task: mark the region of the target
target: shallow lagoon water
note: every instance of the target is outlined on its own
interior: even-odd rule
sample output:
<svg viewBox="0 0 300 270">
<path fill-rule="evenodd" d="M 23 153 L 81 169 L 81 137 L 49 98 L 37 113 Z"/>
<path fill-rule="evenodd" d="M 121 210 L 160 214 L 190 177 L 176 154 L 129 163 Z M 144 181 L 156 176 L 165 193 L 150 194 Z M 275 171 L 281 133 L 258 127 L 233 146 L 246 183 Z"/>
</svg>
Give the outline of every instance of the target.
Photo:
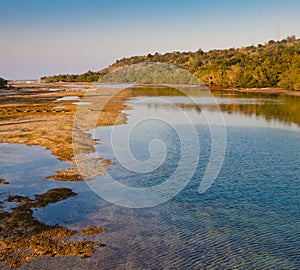
<svg viewBox="0 0 300 270">
<path fill-rule="evenodd" d="M 128 105 L 133 106 L 132 110 L 127 111 L 129 124 L 147 113 L 156 114 L 158 119 L 166 113 L 172 113 L 177 120 L 174 125 L 182 126 L 178 110 L 182 109 L 193 120 L 200 144 L 200 160 L 194 176 L 184 190 L 167 202 L 152 208 L 133 209 L 117 206 L 105 201 L 95 194 L 85 182 L 75 183 L 64 183 L 43 179 L 58 169 L 64 168 L 65 164 L 52 157 L 49 152 L 40 147 L 28 148 L 24 146 L 2 145 L 1 154 L 1 176 L 11 183 L 0 187 L 5 189 L 5 197 L 8 193 L 31 196 L 54 187 L 70 187 L 79 196 L 35 210 L 35 216 L 41 221 L 51 225 L 58 224 L 73 229 L 80 229 L 87 225 L 106 226 L 109 231 L 98 236 L 102 243 L 106 243 L 108 248 L 100 250 L 91 257 L 83 260 L 74 257 L 43 259 L 26 264 L 22 269 L 34 269 L 42 266 L 46 269 L 70 268 L 75 269 L 171 269 L 197 269 L 202 268 L 217 269 L 299 269 L 300 215 L 299 207 L 300 199 L 300 163 L 299 159 L 300 141 L 300 130 L 295 120 L 287 121 L 285 114 L 269 113 L 276 106 L 291 106 L 284 101 L 272 96 L 265 96 L 256 103 L 252 96 L 240 95 L 231 102 L 233 96 L 217 95 L 226 125 L 226 153 L 223 166 L 214 184 L 203 194 L 198 193 L 199 184 L 209 160 L 211 139 L 209 129 L 201 111 L 186 105 L 190 102 L 186 98 L 179 96 L 167 96 L 154 94 L 150 88 L 147 93 L 129 100 Z M 166 180 L 174 171 L 179 162 L 180 150 L 180 139 L 172 127 L 157 120 L 151 120 L 135 127 L 131 134 L 130 143 L 132 154 L 139 160 L 149 160 L 149 143 L 155 136 L 165 142 L 168 151 L 164 163 L 157 169 L 149 173 L 134 173 L 123 168 L 116 158 L 111 147 L 111 130 L 114 129 L 121 137 L 125 132 L 125 126 L 107 127 L 100 127 L 90 132 L 102 142 L 96 148 L 98 156 L 115 161 L 117 165 L 111 165 L 109 174 L 122 183 L 130 186 L 145 187 L 159 184 Z M 164 103 L 165 98 L 173 104 L 179 104 L 179 108 Z M 27 155 L 32 157 L 31 160 L 23 160 Z M 94 182 L 101 181 L 103 177 L 98 177 Z M 201 105 L 209 105 L 201 100 Z M 215 114 L 213 110 L 205 112 Z"/>
<path fill-rule="evenodd" d="M 74 102 L 71 104 L 78 105 L 88 105 L 92 103 L 88 102 Z"/>
<path fill-rule="evenodd" d="M 56 170 L 67 167 L 66 165 L 51 155 L 50 151 L 46 150 L 42 147 L 38 146 L 33 146 L 29 147 L 21 144 L 12 144 L 2 143 L 0 146 L 0 177 L 6 180 L 10 184 L 6 185 L 1 185 L 1 190 L 0 197 L 2 201 L 10 195 L 14 195 L 27 196 L 31 198 L 35 195 L 46 191 L 58 185 L 58 183 L 54 181 L 45 181 L 45 178 L 49 175 L 53 174 Z M 7 210 L 12 203 L 6 203 L 3 210 Z"/>
<path fill-rule="evenodd" d="M 59 98 L 53 102 L 68 101 L 78 100 L 81 99 L 77 96 L 64 96 L 66 97 Z"/>
<path fill-rule="evenodd" d="M 131 153 L 140 160 L 150 159 L 149 145 L 154 136 L 166 143 L 168 154 L 164 164 L 150 173 L 139 174 L 125 170 L 115 157 L 115 152 L 124 146 L 118 144 L 111 147 L 111 129 L 120 136 L 128 135 L 122 132 L 125 128 L 121 126 L 96 129 L 95 135 L 102 143 L 96 148 L 101 155 L 116 162 L 110 173 L 115 179 L 129 186 L 142 187 L 160 184 L 172 174 L 178 165 L 180 153 L 180 141 L 173 127 L 162 123 L 163 115 L 171 111 L 176 120 L 174 125 L 181 125 L 179 109 L 169 103 L 179 105 L 195 124 L 201 147 L 200 161 L 195 174 L 186 188 L 171 200 L 161 205 L 148 209 L 131 210 L 114 207 L 119 225 L 118 230 L 114 238 L 107 237 L 108 245 L 115 246 L 122 251 L 109 254 L 110 266 L 116 267 L 120 266 L 138 268 L 175 268 L 180 269 L 185 268 L 194 269 L 203 267 L 216 268 L 262 269 L 269 268 L 278 268 L 297 269 L 300 264 L 299 250 L 300 230 L 299 208 L 300 198 L 300 163 L 299 159 L 300 141 L 299 129 L 297 125 L 274 118 L 267 121 L 264 117 L 223 112 L 227 132 L 226 153 L 224 164 L 218 177 L 212 187 L 203 194 L 198 194 L 198 187 L 209 159 L 210 147 L 210 131 L 202 112 L 185 106 L 188 102 L 186 98 L 174 97 L 154 97 L 150 95 L 135 98 L 128 103 L 134 108 L 129 112 L 128 123 L 149 114 L 158 116 L 156 120 L 151 119 L 133 127 L 130 136 Z M 272 103 L 272 97 L 266 97 L 258 103 L 269 104 L 280 104 L 276 98 Z M 255 104 L 254 99 L 248 100 L 239 103 L 237 99 L 233 104 Z M 102 255 L 100 261 L 105 262 L 100 266 L 108 269 L 106 256 Z M 218 98 L 219 103 L 230 103 L 224 98 Z M 201 105 L 207 105 L 202 99 L 197 99 Z M 102 210 L 100 215 L 104 217 L 106 212 Z"/>
</svg>

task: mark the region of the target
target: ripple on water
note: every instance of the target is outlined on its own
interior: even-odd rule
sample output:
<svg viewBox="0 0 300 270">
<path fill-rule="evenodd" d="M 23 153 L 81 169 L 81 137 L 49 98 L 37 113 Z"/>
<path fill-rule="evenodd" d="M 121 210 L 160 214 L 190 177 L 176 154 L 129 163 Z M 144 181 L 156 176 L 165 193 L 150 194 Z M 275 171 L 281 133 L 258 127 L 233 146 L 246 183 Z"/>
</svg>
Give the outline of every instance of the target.
<svg viewBox="0 0 300 270">
<path fill-rule="evenodd" d="M 78 196 L 60 204 L 52 204 L 34 214 L 41 220 L 52 224 L 57 222 L 73 229 L 80 229 L 84 225 L 100 225 L 108 228 L 108 232 L 94 238 L 106 244 L 108 248 L 97 252 L 86 261 L 75 258 L 49 258 L 28 264 L 24 269 L 44 268 L 53 269 L 69 268 L 76 269 L 151 269 L 300 269 L 299 243 L 300 239 L 299 226 L 299 215 L 300 167 L 298 155 L 300 148 L 300 137 L 299 130 L 290 131 L 284 126 L 279 130 L 270 128 L 270 124 L 262 118 L 252 120 L 257 124 L 250 127 L 243 127 L 240 123 L 249 117 L 233 110 L 232 117 L 239 115 L 239 122 L 232 126 L 227 126 L 227 152 L 221 172 L 212 187 L 204 194 L 198 195 L 198 187 L 206 165 L 209 159 L 210 147 L 209 129 L 200 125 L 196 128 L 202 143 L 200 163 L 194 177 L 187 187 L 169 202 L 149 209 L 128 209 L 112 205 L 104 201 L 91 192 L 81 183 L 71 183 Z M 25 152 L 10 149 L 6 152 L 1 146 L 4 154 L 0 156 L 8 165 L 12 163 L 13 167 L 6 166 L 4 177 L 12 184 L 0 186 L 8 191 L 23 192 L 30 194 L 39 193 L 46 183 L 38 180 L 42 175 L 48 174 L 37 168 L 45 164 L 53 169 L 63 164 L 48 163 L 40 155 L 27 162 L 22 156 Z M 163 170 L 150 174 L 136 175 L 128 172 L 122 175 L 124 183 L 142 184 L 155 177 L 157 182 L 163 181 L 165 176 L 174 170 L 175 163 L 168 159 L 170 170 Z M 104 129 L 99 130 L 101 144 L 97 150 L 107 159 L 114 160 L 113 155 L 106 146 Z M 145 158 L 148 154 L 148 148 L 140 147 L 139 140 L 133 139 L 134 149 L 138 155 Z M 175 156 L 178 140 L 171 133 L 167 133 Z M 157 113 L 161 116 L 166 108 L 156 106 Z M 111 174 L 118 177 L 117 165 L 112 168 Z M 12 152 L 21 165 L 14 165 L 15 158 L 9 157 Z M 24 180 L 16 174 L 15 169 L 22 175 L 27 175 Z M 72 224 L 63 223 L 67 219 Z M 49 181 L 49 186 L 56 181 Z M 245 101 L 243 105 L 252 103 Z M 194 117 L 200 117 L 198 112 Z M 134 112 L 128 117 L 134 117 Z"/>
</svg>

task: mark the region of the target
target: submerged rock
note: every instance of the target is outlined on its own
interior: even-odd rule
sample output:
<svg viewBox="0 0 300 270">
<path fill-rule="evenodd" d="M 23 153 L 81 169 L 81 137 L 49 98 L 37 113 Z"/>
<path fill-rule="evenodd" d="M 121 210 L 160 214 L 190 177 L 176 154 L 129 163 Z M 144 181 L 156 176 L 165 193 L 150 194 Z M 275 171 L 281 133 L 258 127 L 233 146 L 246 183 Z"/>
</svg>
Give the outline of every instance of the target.
<svg viewBox="0 0 300 270">
<path fill-rule="evenodd" d="M 79 233 L 60 226 L 50 226 L 40 222 L 33 217 L 33 212 L 30 208 L 41 208 L 50 204 L 78 195 L 70 189 L 66 188 L 57 188 L 35 196 L 33 200 L 27 197 L 19 196 L 9 196 L 6 202 L 16 202 L 20 204 L 14 208 L 12 212 L 0 212 L 0 260 L 12 267 L 18 267 L 40 257 L 77 256 L 82 258 L 90 256 L 96 251 L 94 247 L 102 247 L 106 246 L 98 242 L 83 240 L 75 242 L 67 241 L 66 238 Z M 86 234 L 98 234 L 107 230 L 105 228 L 89 227 L 85 230 L 80 231 Z"/>
<path fill-rule="evenodd" d="M 0 179 L 0 184 L 4 184 L 5 185 L 10 184 L 10 182 L 8 182 L 4 179 Z"/>
</svg>

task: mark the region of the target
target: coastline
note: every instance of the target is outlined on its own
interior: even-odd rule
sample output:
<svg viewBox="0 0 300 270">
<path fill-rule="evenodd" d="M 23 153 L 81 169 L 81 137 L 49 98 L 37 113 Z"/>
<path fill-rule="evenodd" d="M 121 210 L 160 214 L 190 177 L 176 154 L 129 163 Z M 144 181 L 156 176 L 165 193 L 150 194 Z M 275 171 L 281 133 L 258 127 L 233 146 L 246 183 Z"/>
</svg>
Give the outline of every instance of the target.
<svg viewBox="0 0 300 270">
<path fill-rule="evenodd" d="M 28 85 L 24 84 L 14 84 L 15 90 L 4 90 L 0 89 L 0 119 L 1 123 L 0 128 L 1 134 L 0 143 L 20 143 L 28 146 L 33 145 L 40 145 L 51 151 L 52 155 L 63 161 L 72 163 L 73 159 L 72 138 L 72 131 L 85 138 L 85 153 L 89 154 L 91 150 L 90 146 L 94 145 L 94 141 L 91 136 L 84 132 L 89 129 L 88 118 L 86 126 L 77 131 L 73 131 L 73 122 L 80 105 L 79 103 L 86 95 L 92 100 L 95 96 L 98 102 L 103 102 L 107 97 L 111 95 L 111 90 L 107 88 L 103 88 L 103 95 L 100 96 L 90 90 L 92 84 L 59 84 L 48 84 L 46 85 L 37 83 Z M 95 126 L 105 126 L 126 123 L 126 116 L 121 112 L 127 108 L 124 104 L 124 100 L 131 94 L 124 93 L 113 97 L 105 106 L 105 110 L 101 114 Z M 92 110 L 92 103 L 88 110 Z M 116 122 L 117 118 L 122 120 Z"/>
<path fill-rule="evenodd" d="M 101 248 L 106 247 L 97 238 L 85 239 L 84 235 L 97 235 L 107 230 L 100 226 L 83 226 L 80 231 L 73 230 L 57 225 L 50 226 L 38 221 L 34 216 L 32 208 L 43 208 L 50 204 L 56 203 L 78 195 L 69 188 L 68 182 L 84 181 L 79 169 L 79 165 L 96 175 L 103 175 L 113 163 L 102 158 L 89 158 L 87 154 L 94 153 L 97 142 L 87 131 L 96 126 L 103 126 L 118 125 L 126 123 L 127 119 L 123 111 L 129 108 L 123 103 L 132 93 L 125 91 L 112 95 L 113 90 L 108 88 L 100 88 L 101 93 L 92 91 L 90 84 L 71 84 L 67 87 L 61 84 L 46 85 L 51 89 L 45 89 L 45 84 L 35 84 L 33 85 L 19 85 L 15 88 L 6 90 L 0 88 L 0 130 L 1 134 L 0 143 L 21 144 L 29 146 L 38 145 L 50 150 L 54 157 L 68 164 L 66 169 L 57 170 L 54 175 L 47 176 L 44 180 L 50 179 L 67 183 L 64 188 L 54 188 L 40 194 L 35 195 L 34 199 L 28 197 L 12 194 L 0 201 L 0 206 L 6 202 L 14 202 L 19 204 L 10 212 L 4 211 L 0 212 L 0 228 L 6 228 L 0 232 L 0 268 L 4 267 L 4 264 L 12 268 L 19 267 L 42 257 L 52 257 L 71 256 L 83 258 L 89 257 L 97 251 L 96 247 Z M 81 125 L 74 127 L 74 122 L 78 114 L 79 105 L 84 109 L 80 114 L 85 118 Z M 75 146 L 83 157 L 82 165 L 75 160 L 74 145 L 74 136 L 78 138 Z M 79 241 L 75 240 L 66 242 L 65 239 L 73 235 L 79 237 Z M 78 104 L 83 98 L 92 102 L 86 106 Z M 0 177 L 0 184 L 8 186 L 11 182 Z M 100 114 L 96 107 L 100 105 L 104 107 Z M 89 111 L 89 116 L 95 120 L 86 117 L 86 111 Z M 30 253 L 24 252 L 25 247 Z"/>
<path fill-rule="evenodd" d="M 86 88 L 91 87 L 96 84 L 101 85 L 101 84 L 106 85 L 114 85 L 119 84 L 131 86 L 132 85 L 144 87 L 162 87 L 167 86 L 172 87 L 188 87 L 195 88 L 199 87 L 199 85 L 181 84 L 168 84 L 146 83 L 129 83 L 117 82 L 113 83 L 113 82 L 108 83 L 88 82 L 59 82 L 53 83 L 39 82 L 34 83 L 17 83 L 10 85 L 17 88 L 15 89 L 22 88 L 46 88 L 50 89 L 52 88 L 56 89 L 61 93 L 58 89 L 70 91 L 77 91 L 72 89 L 72 87 Z M 253 88 L 239 87 L 238 88 L 217 86 L 211 87 L 204 85 L 200 85 L 207 88 L 212 91 L 226 91 L 248 93 L 246 92 L 253 93 L 262 93 L 267 94 L 296 96 L 300 96 L 300 90 L 286 90 L 282 88 L 276 87 Z"/>
<path fill-rule="evenodd" d="M 95 150 L 94 146 L 97 142 L 86 131 L 95 126 L 107 126 L 126 123 L 126 115 L 121 112 L 127 108 L 124 104 L 124 100 L 131 94 L 128 92 L 116 95 L 106 103 L 107 98 L 111 96 L 112 89 L 103 88 L 103 95 L 99 95 L 93 91 L 89 91 L 92 85 L 85 84 L 81 89 L 82 84 L 74 84 L 67 86 L 67 84 L 52 84 L 47 86 L 52 90 L 45 89 L 45 84 L 37 84 L 31 85 L 17 84 L 15 90 L 0 90 L 0 130 L 1 134 L 0 143 L 26 144 L 27 146 L 38 145 L 50 150 L 53 156 L 62 161 L 69 163 L 70 167 L 66 169 L 58 171 L 56 175 L 51 175 L 46 179 L 52 179 L 60 181 L 83 181 L 74 157 L 73 141 L 74 137 L 82 139 L 76 146 L 80 150 L 82 155 L 93 153 Z M 77 103 L 82 100 L 86 94 L 93 101 L 96 97 L 98 104 L 102 104 L 106 102 L 105 109 L 101 113 L 96 122 L 91 122 L 90 119 L 85 119 L 84 125 L 79 128 L 74 129 L 73 123 L 79 107 L 85 107 Z M 97 172 L 101 175 L 105 173 L 110 162 L 101 158 L 96 161 L 91 161 L 89 165 L 94 168 L 98 167 Z M 93 104 L 85 106 L 88 113 L 98 116 L 99 113 Z"/>
<path fill-rule="evenodd" d="M 2 203 L 11 202 L 20 204 L 10 212 L 2 212 L 0 226 L 7 229 L 0 234 L 0 258 L 2 262 L 11 267 L 19 267 L 42 257 L 50 257 L 71 256 L 83 258 L 88 257 L 95 253 L 97 248 L 104 248 L 105 244 L 95 238 L 87 239 L 65 243 L 65 239 L 72 236 L 81 237 L 85 235 L 97 235 L 106 231 L 106 227 L 84 227 L 79 231 L 68 229 L 58 225 L 50 226 L 38 221 L 33 215 L 32 208 L 42 208 L 50 204 L 59 202 L 77 195 L 70 187 L 68 182 L 83 181 L 79 167 L 85 167 L 86 171 L 92 172 L 91 177 L 105 173 L 113 163 L 102 158 L 87 158 L 87 156 L 95 151 L 95 144 L 99 143 L 87 131 L 98 126 L 122 125 L 127 123 L 127 116 L 125 110 L 131 109 L 124 102 L 134 96 L 134 91 L 126 88 L 122 90 L 112 87 L 92 87 L 93 83 L 61 83 L 48 85 L 46 90 L 45 84 L 19 85 L 13 90 L 0 90 L 0 130 L 1 134 L 0 143 L 5 143 L 30 145 L 38 145 L 50 150 L 53 156 L 60 160 L 68 163 L 69 167 L 55 172 L 44 178 L 64 182 L 65 188 L 54 188 L 38 195 L 33 198 L 12 194 L 6 199 L 0 200 L 0 209 Z M 276 95 L 300 96 L 300 91 L 288 91 L 276 88 L 264 88 L 260 89 L 254 88 L 235 89 L 231 88 L 213 88 L 214 95 L 218 95 L 217 91 L 228 92 L 258 93 Z M 239 105 L 235 107 L 235 112 L 252 112 L 249 107 L 254 104 L 247 104 L 244 111 Z M 297 114 L 299 106 L 294 107 L 289 104 L 288 111 Z M 163 87 L 172 85 L 142 84 L 146 87 Z M 23 252 L 23 248 L 28 248 L 28 243 L 30 243 L 31 256 Z M 13 182 L 4 179 L 0 179 L 0 184 L 9 185 Z M 78 154 L 83 156 L 81 163 L 74 157 Z M 191 87 L 188 85 L 173 85 L 174 87 Z M 290 100 L 294 97 L 279 97 Z M 74 121 L 78 124 L 74 130 Z M 81 102 L 88 105 L 77 105 Z M 74 142 L 77 149 L 74 153 Z M 295 98 L 295 104 L 299 100 Z"/>
</svg>

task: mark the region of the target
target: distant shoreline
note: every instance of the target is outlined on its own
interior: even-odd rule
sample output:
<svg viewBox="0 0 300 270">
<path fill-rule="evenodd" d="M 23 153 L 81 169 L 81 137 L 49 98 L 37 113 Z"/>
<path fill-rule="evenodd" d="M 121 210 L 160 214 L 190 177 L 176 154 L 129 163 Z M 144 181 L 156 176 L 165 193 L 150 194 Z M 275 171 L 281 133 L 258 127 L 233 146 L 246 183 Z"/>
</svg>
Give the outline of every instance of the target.
<svg viewBox="0 0 300 270">
<path fill-rule="evenodd" d="M 231 92 L 254 93 L 262 93 L 266 94 L 279 95 L 300 96 L 300 91 L 290 90 L 285 90 L 281 88 L 270 87 L 260 88 L 237 88 L 227 87 L 229 88 L 223 87 L 211 87 L 205 86 L 212 91 L 227 91 Z M 52 83 L 38 82 L 34 83 L 12 83 L 11 86 L 16 87 L 41 87 L 39 86 L 48 87 L 56 87 L 54 86 L 64 87 L 70 85 L 92 86 L 94 83 L 99 84 L 99 82 L 60 82 Z M 166 86 L 175 87 L 193 87 L 193 85 L 181 85 L 173 84 L 175 85 L 167 84 L 159 84 L 151 83 L 153 84 L 139 83 L 101 83 L 107 85 L 112 84 L 110 85 L 118 84 L 143 86 L 148 87 Z M 194 87 L 198 87 L 195 84 Z"/>
<path fill-rule="evenodd" d="M 221 88 L 210 88 L 211 91 L 219 90 L 222 91 L 238 92 L 247 93 L 260 93 L 276 95 L 285 95 L 296 96 L 300 96 L 300 91 L 285 90 L 280 88 L 274 88 L 270 87 L 264 88 L 223 88 L 219 87 Z"/>
<path fill-rule="evenodd" d="M 281 88 L 268 87 L 264 88 L 238 88 L 214 87 L 210 87 L 206 86 L 209 90 L 214 91 L 228 91 L 233 92 L 254 93 L 261 93 L 268 94 L 281 95 L 300 96 L 300 91 L 290 90 L 285 90 Z M 161 84 L 163 85 L 157 84 L 147 84 L 140 83 L 136 84 L 139 86 L 143 86 L 147 87 L 147 86 L 151 87 L 164 86 L 185 87 L 198 87 L 198 85 L 181 85 L 173 84 L 175 85 L 167 84 Z"/>
</svg>

